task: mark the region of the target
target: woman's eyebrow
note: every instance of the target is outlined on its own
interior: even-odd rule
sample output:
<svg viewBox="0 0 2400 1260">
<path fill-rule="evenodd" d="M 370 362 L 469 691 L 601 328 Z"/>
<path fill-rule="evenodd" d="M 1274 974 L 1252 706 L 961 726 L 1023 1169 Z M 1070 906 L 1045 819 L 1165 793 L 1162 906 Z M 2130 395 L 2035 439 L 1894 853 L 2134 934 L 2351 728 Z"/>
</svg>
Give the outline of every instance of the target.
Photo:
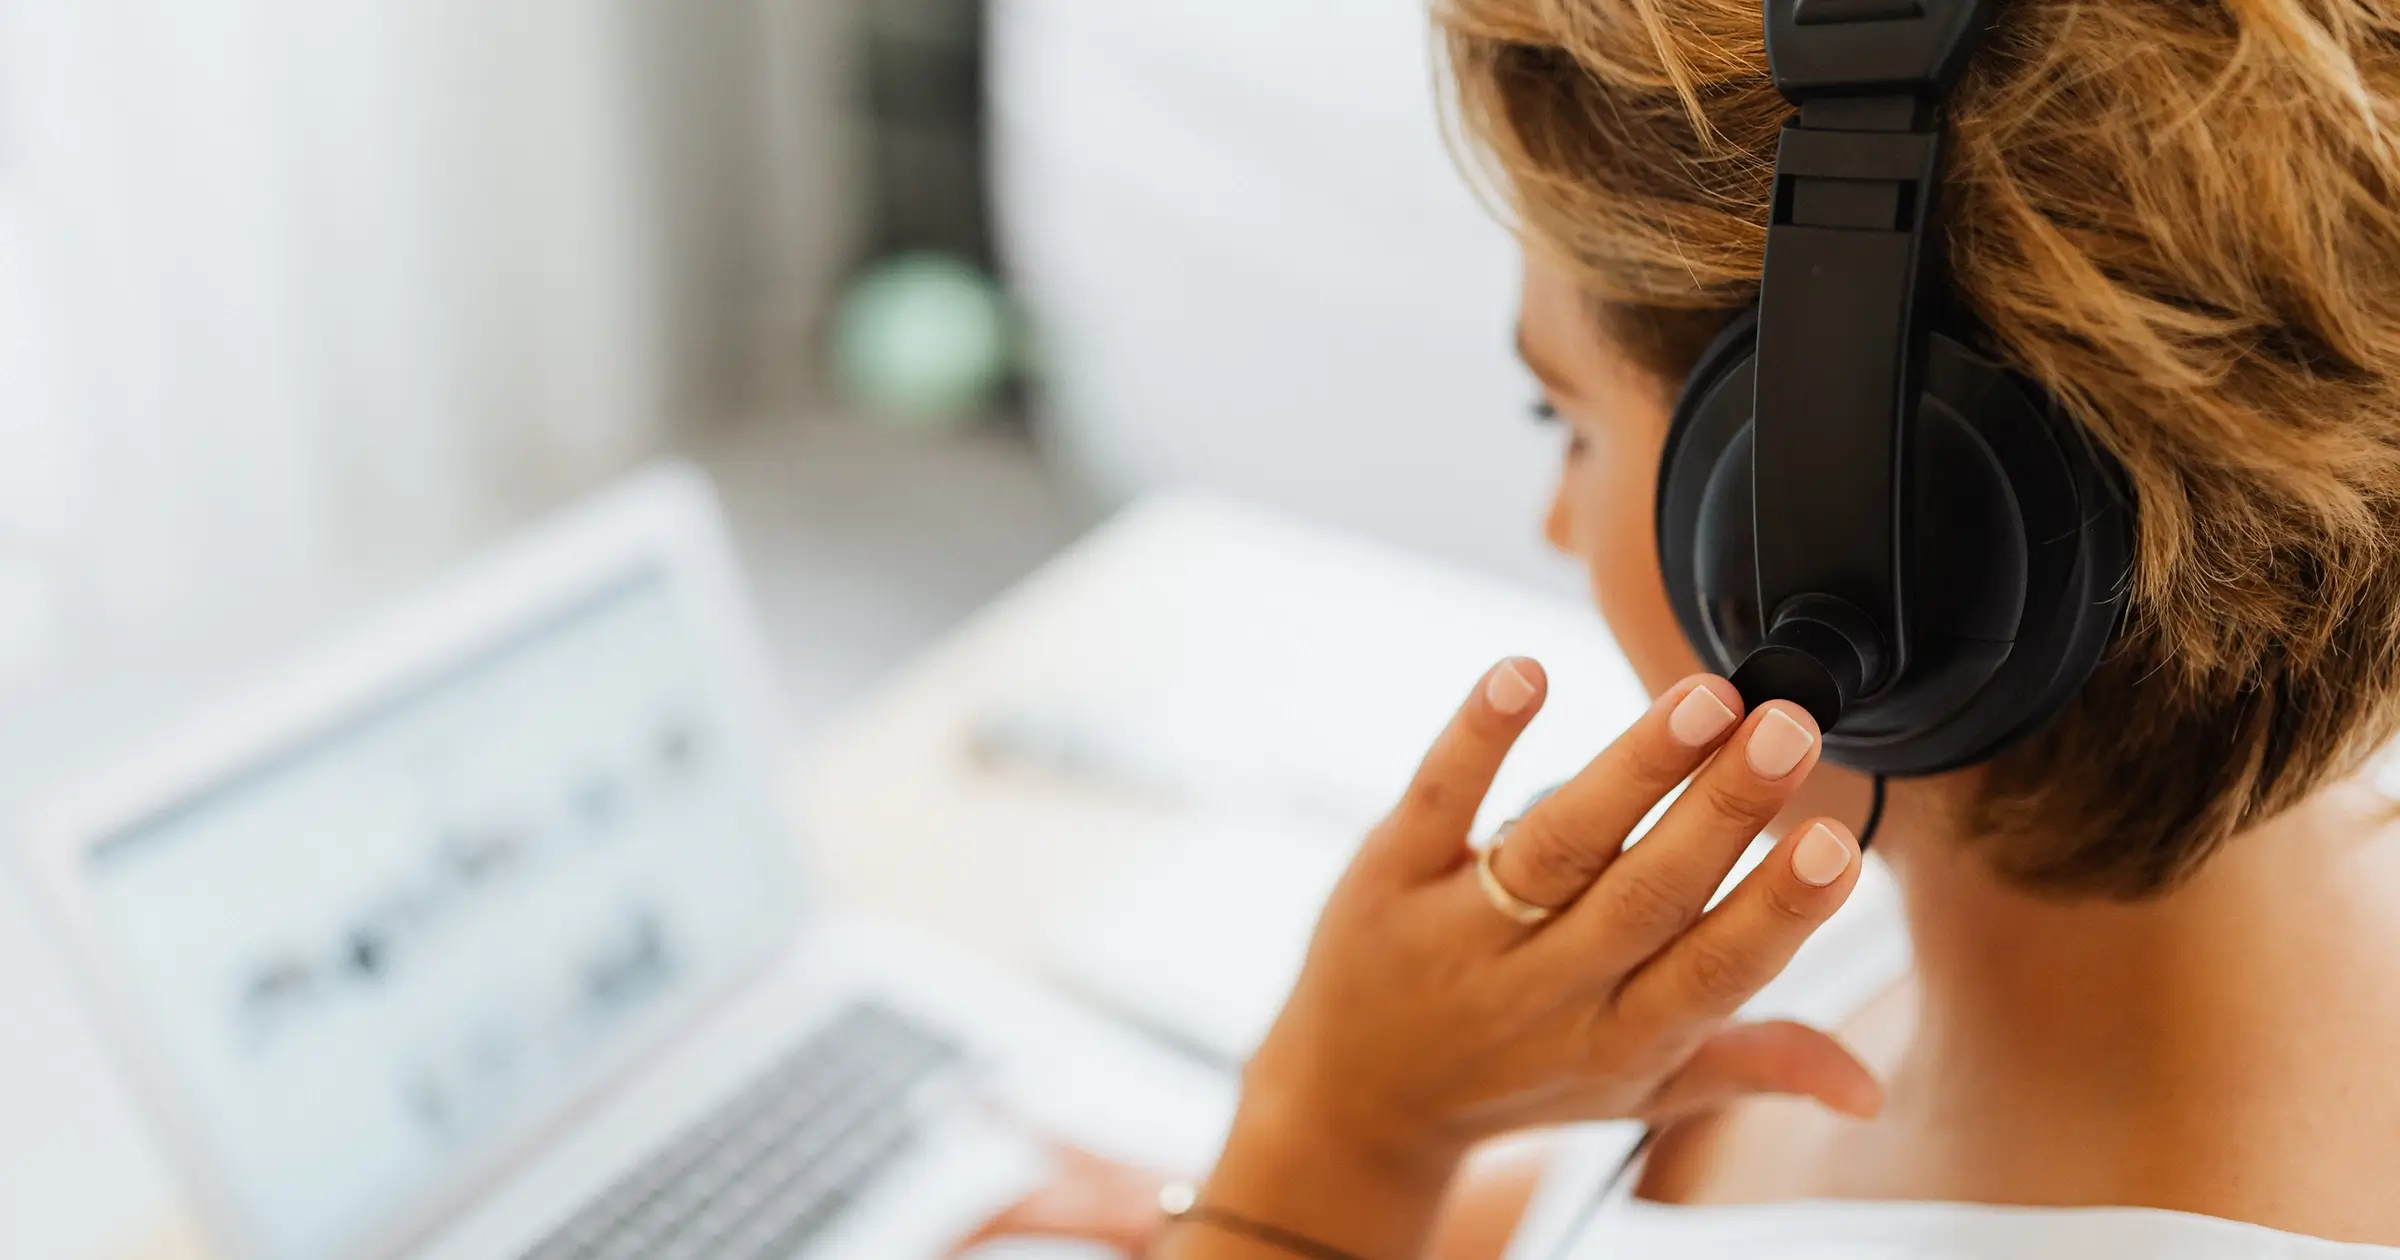
<svg viewBox="0 0 2400 1260">
<path fill-rule="evenodd" d="M 1517 356 L 1531 373 L 1551 392 L 1558 395 L 1571 395 L 1575 392 L 1567 380 L 1566 374 L 1544 359 L 1536 350 L 1528 330 L 1522 323 L 1516 328 L 1515 345 Z"/>
</svg>

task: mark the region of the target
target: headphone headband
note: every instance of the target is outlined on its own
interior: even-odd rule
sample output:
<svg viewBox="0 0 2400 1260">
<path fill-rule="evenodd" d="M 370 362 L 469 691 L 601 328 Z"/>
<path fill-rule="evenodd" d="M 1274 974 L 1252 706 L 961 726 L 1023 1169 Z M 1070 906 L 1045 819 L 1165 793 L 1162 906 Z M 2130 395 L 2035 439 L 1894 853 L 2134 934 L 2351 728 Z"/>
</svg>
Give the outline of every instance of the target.
<svg viewBox="0 0 2400 1260">
<path fill-rule="evenodd" d="M 1779 91 L 1796 105 L 1824 96 L 1867 95 L 1908 95 L 1927 98 L 1946 97 L 1991 23 L 1993 0 L 1766 0 L 1766 45 L 1771 73 Z"/>
<path fill-rule="evenodd" d="M 1945 133 L 1940 107 L 1989 20 L 1989 0 L 1766 0 L 1766 46 L 1778 89 L 1802 108 L 1781 135 L 1760 296 L 1753 408 L 1756 417 L 1754 497 L 1758 596 L 1766 639 L 1733 677 L 1752 703 L 1774 695 L 1799 700 L 1829 729 L 1852 703 L 1870 698 L 1907 671 L 1915 652 L 1903 524 L 1911 519 L 1909 460 L 1928 347 L 1923 305 L 1939 299 L 1942 265 L 1938 192 Z"/>
</svg>

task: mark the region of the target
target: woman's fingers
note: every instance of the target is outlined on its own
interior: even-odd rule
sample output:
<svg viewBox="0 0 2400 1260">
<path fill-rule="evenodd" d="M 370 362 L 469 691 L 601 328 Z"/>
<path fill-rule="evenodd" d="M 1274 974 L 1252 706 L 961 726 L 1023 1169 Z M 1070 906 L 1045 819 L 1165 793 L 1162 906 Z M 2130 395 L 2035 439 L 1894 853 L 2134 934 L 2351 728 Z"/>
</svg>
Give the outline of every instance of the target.
<svg viewBox="0 0 2400 1260">
<path fill-rule="evenodd" d="M 1359 861 L 1406 881 L 1427 879 L 1450 871 L 1465 857 L 1468 832 L 1503 762 L 1546 698 L 1547 678 L 1538 661 L 1511 657 L 1489 670 L 1426 755 L 1397 809 L 1363 847 Z"/>
<path fill-rule="evenodd" d="M 1616 1007 L 1632 1027 L 1657 1029 L 1711 1023 L 1730 1016 L 1783 970 L 1803 943 L 1846 902 L 1862 867 L 1856 839 L 1839 823 L 1823 819 L 1795 829 L 1722 903 L 1629 978 L 1617 995 Z"/>
<path fill-rule="evenodd" d="M 1701 765 L 1738 721 L 1742 702 L 1732 684 L 1718 677 L 1691 678 L 1670 689 L 1648 712 L 1579 773 L 1514 824 L 1493 863 L 1493 875 L 1516 897 L 1539 906 L 1560 907 L 1577 900 L 1615 859 L 1631 831 L 1656 804 Z"/>
<path fill-rule="evenodd" d="M 1730 1026 L 1707 1039 L 1682 1068 L 1664 1082 L 1643 1117 L 1656 1125 L 1704 1112 L 1750 1095 L 1775 1094 L 1809 1097 L 1838 1112 L 1865 1119 L 1881 1110 L 1883 1090 L 1871 1071 L 1837 1040 L 1816 1028 L 1785 1021 Z"/>
<path fill-rule="evenodd" d="M 1556 943 L 1544 941 L 1542 947 L 1568 950 L 1595 974 L 1613 980 L 1633 970 L 1695 924 L 1741 855 L 1775 817 L 1817 761 L 1822 746 L 1815 723 L 1804 710 L 1785 701 L 1771 701 L 1751 716 L 1637 845 L 1626 852 L 1555 927 Z"/>
</svg>

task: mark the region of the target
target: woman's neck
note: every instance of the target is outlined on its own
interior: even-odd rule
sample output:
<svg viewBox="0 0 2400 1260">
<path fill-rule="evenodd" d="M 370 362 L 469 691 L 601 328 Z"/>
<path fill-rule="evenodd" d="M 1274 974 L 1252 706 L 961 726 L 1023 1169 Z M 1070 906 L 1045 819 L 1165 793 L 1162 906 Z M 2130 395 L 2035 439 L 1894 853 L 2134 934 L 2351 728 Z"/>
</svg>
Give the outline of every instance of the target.
<svg viewBox="0 0 2400 1260">
<path fill-rule="evenodd" d="M 2400 845 L 2388 844 L 2390 806 L 2369 792 L 2332 790 L 2234 843 L 2188 885 L 2147 903 L 2069 902 L 2019 891 L 1994 877 L 1968 843 L 1899 823 L 1885 852 L 1905 902 L 1917 960 L 1917 1027 L 1891 1078 L 1890 1133 L 1914 1148 L 1890 1167 L 1907 1170 L 1906 1196 L 2177 1207 L 2289 1226 L 2325 1223 L 2323 1173 L 2372 1147 L 2386 1168 L 2400 1116 L 2387 1050 L 2400 1030 Z M 2336 1193 L 2334 1217 L 2352 1223 L 2350 1195 Z"/>
</svg>

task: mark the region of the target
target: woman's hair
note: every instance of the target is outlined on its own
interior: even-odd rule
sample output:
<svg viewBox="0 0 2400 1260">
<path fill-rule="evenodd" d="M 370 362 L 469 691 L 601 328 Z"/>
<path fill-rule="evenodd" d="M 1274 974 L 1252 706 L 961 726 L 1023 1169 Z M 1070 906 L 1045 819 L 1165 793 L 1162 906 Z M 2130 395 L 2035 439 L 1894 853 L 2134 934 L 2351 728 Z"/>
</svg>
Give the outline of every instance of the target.
<svg viewBox="0 0 2400 1260">
<path fill-rule="evenodd" d="M 2140 525 L 2128 620 L 2106 662 L 2064 715 L 1990 766 L 1971 821 L 1993 864 L 2023 885 L 2134 899 L 2174 887 L 2232 838 L 2364 763 L 2400 720 L 2400 0 L 2002 0 L 1996 25 L 1954 98 L 1945 198 L 1949 255 L 1959 297 L 2010 363 L 2045 384 L 2129 474 Z M 1759 0 L 1436 0 L 1462 120 L 1493 165 L 1528 242 L 1572 268 L 1613 340 L 1662 377 L 1679 378 L 1759 281 L 1777 132 L 1791 112 L 1767 77 Z"/>
</svg>

